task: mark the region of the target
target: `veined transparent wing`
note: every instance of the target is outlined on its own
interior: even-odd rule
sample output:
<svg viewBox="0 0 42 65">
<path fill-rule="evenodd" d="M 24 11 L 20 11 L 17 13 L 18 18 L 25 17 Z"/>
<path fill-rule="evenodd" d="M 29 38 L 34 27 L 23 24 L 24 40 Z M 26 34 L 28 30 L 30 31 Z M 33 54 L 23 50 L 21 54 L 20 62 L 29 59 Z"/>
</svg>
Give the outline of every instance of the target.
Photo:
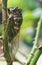
<svg viewBox="0 0 42 65">
<path fill-rule="evenodd" d="M 19 41 L 20 31 L 15 37 L 12 42 L 12 47 L 14 52 L 16 53 L 18 51 L 19 45 Z"/>
<path fill-rule="evenodd" d="M 9 49 L 10 55 L 12 60 L 14 60 L 16 54 L 19 48 L 19 43 L 20 31 L 14 38 L 11 43 L 10 45 L 9 43 Z"/>
</svg>

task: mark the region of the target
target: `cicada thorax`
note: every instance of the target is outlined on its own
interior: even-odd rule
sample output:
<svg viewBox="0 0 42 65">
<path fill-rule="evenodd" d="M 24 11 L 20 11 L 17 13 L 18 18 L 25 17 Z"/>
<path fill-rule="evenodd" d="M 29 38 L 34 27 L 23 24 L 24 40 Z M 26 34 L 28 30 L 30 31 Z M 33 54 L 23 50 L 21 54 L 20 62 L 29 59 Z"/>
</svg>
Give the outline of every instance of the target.
<svg viewBox="0 0 42 65">
<path fill-rule="evenodd" d="M 21 9 L 20 9 L 16 7 L 15 9 L 11 10 L 11 12 L 9 14 L 8 22 L 9 21 L 8 25 L 9 23 L 8 28 L 8 37 L 7 37 L 9 42 L 17 35 L 20 30 L 20 29 L 22 22 L 22 14 Z"/>
</svg>

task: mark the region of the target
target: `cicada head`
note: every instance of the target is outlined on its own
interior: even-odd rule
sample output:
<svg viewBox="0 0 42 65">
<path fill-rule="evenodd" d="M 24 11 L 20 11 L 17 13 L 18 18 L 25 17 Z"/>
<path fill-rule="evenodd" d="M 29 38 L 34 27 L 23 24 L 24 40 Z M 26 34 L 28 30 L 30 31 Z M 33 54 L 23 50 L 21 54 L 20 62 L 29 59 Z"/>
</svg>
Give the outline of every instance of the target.
<svg viewBox="0 0 42 65">
<path fill-rule="evenodd" d="M 15 24 L 19 26 L 20 27 L 22 23 L 22 18 L 23 20 L 22 15 L 22 10 L 20 8 L 16 7 L 17 8 L 12 9 L 12 13 L 15 15 L 13 15 Z"/>
</svg>

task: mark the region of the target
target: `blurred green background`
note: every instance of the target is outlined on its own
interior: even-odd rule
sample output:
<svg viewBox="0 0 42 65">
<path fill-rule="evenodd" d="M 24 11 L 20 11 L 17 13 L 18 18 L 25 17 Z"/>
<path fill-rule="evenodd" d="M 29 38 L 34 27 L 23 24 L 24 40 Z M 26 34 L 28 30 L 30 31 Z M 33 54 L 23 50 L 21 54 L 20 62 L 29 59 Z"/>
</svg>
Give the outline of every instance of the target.
<svg viewBox="0 0 42 65">
<path fill-rule="evenodd" d="M 20 39 L 25 43 L 30 45 L 31 46 L 32 46 L 32 42 L 34 38 L 35 37 L 37 24 L 39 20 L 41 13 L 41 8 L 42 10 L 41 5 L 41 3 L 37 0 L 8 0 L 7 7 L 12 9 L 13 8 L 18 7 L 22 9 L 23 21 L 20 32 Z M 0 35 L 2 35 L 3 27 L 2 29 L 2 25 L 1 23 L 0 25 Z M 1 10 L 2 8 L 0 6 L 0 14 L 2 11 Z M 1 22 L 1 20 L 0 18 L 0 24 Z"/>
</svg>

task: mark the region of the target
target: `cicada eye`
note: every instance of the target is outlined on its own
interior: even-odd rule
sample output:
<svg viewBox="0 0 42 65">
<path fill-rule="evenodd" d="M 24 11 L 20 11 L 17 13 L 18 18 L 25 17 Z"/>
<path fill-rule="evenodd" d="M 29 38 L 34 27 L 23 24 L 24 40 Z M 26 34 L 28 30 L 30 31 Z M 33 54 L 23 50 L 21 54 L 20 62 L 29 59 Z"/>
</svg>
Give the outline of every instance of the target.
<svg viewBox="0 0 42 65">
<path fill-rule="evenodd" d="M 15 8 L 11 10 L 13 11 L 11 12 L 15 12 Z"/>
</svg>

